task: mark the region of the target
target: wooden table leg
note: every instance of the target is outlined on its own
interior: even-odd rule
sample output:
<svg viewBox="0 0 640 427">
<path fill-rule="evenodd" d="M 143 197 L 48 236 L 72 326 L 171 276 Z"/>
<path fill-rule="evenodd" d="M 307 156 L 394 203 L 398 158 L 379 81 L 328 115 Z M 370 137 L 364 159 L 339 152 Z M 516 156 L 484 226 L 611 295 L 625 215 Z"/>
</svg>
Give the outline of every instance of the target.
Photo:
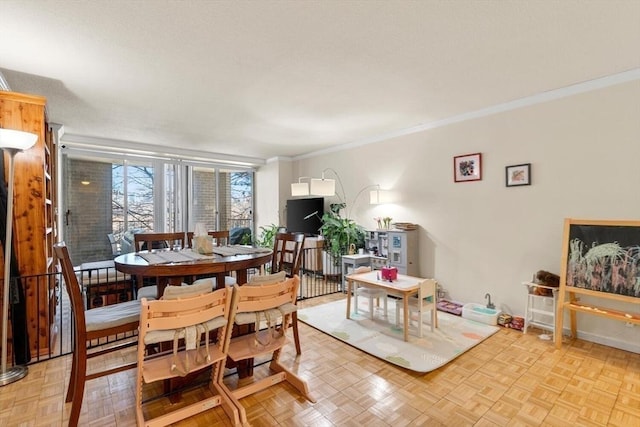
<svg viewBox="0 0 640 427">
<path fill-rule="evenodd" d="M 404 328 L 403 332 L 404 336 L 404 341 L 408 341 L 408 336 L 409 318 L 410 314 L 408 310 L 408 295 L 405 293 L 403 296 L 404 320 L 403 318 L 404 324 Z M 418 320 L 421 321 L 421 319 Z"/>
<path fill-rule="evenodd" d="M 236 280 L 238 284 L 242 285 L 247 283 L 247 277 L 248 277 L 247 273 L 247 269 L 243 269 L 241 270 L 237 270 L 236 273 Z"/>
<path fill-rule="evenodd" d="M 350 319 L 351 299 L 352 280 L 351 279 L 347 279 L 347 294 L 346 313 L 346 319 Z"/>
</svg>

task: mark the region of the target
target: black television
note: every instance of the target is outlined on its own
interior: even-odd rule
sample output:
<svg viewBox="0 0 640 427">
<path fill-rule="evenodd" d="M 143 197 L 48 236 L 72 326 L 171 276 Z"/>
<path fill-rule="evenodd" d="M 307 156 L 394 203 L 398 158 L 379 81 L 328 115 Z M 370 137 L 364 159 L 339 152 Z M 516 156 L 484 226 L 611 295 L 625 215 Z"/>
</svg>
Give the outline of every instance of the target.
<svg viewBox="0 0 640 427">
<path fill-rule="evenodd" d="M 286 218 L 287 216 L 286 226 L 288 232 L 302 232 L 308 236 L 321 234 L 319 230 L 322 225 L 321 219 L 324 213 L 324 197 L 317 197 L 315 198 L 304 198 L 287 200 L 286 209 Z"/>
</svg>

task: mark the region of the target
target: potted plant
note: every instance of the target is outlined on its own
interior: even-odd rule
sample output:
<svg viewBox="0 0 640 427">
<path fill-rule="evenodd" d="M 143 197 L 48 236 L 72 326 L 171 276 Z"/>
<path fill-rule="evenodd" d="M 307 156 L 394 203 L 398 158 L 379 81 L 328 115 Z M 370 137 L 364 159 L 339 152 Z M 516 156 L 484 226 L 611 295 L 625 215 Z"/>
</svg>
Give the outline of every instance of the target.
<svg viewBox="0 0 640 427">
<path fill-rule="evenodd" d="M 346 254 L 351 243 L 355 244 L 356 248 L 364 247 L 364 238 L 365 234 L 363 228 L 350 219 L 341 217 L 340 210 L 345 208 L 345 203 L 330 204 L 330 211 L 324 213 L 320 230 L 326 242 L 325 247 L 327 251 L 333 259 L 334 265 L 339 265 L 340 261 L 342 255 Z"/>
<path fill-rule="evenodd" d="M 261 226 L 259 235 L 255 242 L 256 246 L 268 248 L 273 248 L 274 242 L 275 237 L 281 227 L 275 224 L 271 224 L 267 226 Z"/>
</svg>

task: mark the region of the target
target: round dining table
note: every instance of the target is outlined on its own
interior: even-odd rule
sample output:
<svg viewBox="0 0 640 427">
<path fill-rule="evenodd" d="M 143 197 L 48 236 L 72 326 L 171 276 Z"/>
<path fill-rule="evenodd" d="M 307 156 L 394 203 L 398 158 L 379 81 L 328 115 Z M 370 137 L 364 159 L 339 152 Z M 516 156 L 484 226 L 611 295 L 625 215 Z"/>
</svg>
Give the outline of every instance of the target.
<svg viewBox="0 0 640 427">
<path fill-rule="evenodd" d="M 237 284 L 246 284 L 248 269 L 259 268 L 271 261 L 272 251 L 264 248 L 251 248 L 244 246 L 239 246 L 235 254 L 233 246 L 228 246 L 221 249 L 225 254 L 215 254 L 199 259 L 189 259 L 184 255 L 190 255 L 190 249 L 184 249 L 180 251 L 174 251 L 170 249 L 156 249 L 149 251 L 136 252 L 119 255 L 114 259 L 115 267 L 120 272 L 139 278 L 147 277 L 156 279 L 158 287 L 158 297 L 161 296 L 167 284 L 174 284 L 178 285 L 188 278 L 200 276 L 216 276 L 218 284 L 224 284 L 224 276 L 234 272 Z M 163 257 L 169 261 L 148 261 L 151 257 L 158 258 Z M 170 255 L 175 255 L 176 260 L 172 260 Z"/>
<path fill-rule="evenodd" d="M 170 249 L 159 249 L 124 254 L 117 256 L 114 260 L 115 266 L 118 271 L 136 277 L 138 281 L 145 277 L 155 278 L 157 286 L 157 298 L 161 297 L 167 284 L 179 285 L 187 279 L 199 276 L 215 276 L 219 287 L 225 286 L 224 276 L 234 272 L 237 283 L 241 285 L 247 283 L 248 269 L 259 268 L 271 261 L 272 255 L 272 250 L 261 248 L 253 248 L 245 246 L 226 246 L 213 249 L 221 253 L 196 259 L 183 260 L 186 256 L 198 258 L 199 256 L 192 253 L 190 249 L 185 249 L 174 251 Z M 249 359 L 237 366 L 240 378 L 248 377 L 253 375 L 253 360 Z M 245 325 L 234 333 L 240 334 L 252 332 L 251 325 Z M 174 387 L 176 381 L 171 381 L 172 385 L 167 385 L 165 391 L 168 391 Z M 171 400 L 175 402 L 178 397 L 174 396 Z M 172 257 L 178 259 L 171 261 Z"/>
</svg>

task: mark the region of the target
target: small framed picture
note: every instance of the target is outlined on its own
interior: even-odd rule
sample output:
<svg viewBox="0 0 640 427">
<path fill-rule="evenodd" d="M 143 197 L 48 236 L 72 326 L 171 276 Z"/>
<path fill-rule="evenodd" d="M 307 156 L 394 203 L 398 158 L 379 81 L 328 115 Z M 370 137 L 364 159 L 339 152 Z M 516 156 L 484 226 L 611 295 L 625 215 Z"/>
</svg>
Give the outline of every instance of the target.
<svg viewBox="0 0 640 427">
<path fill-rule="evenodd" d="M 482 174 L 481 153 L 463 155 L 454 157 L 454 181 L 459 182 L 474 181 L 481 180 Z"/>
<path fill-rule="evenodd" d="M 531 185 L 531 163 L 526 164 L 514 165 L 506 167 L 506 187 L 521 186 Z"/>
</svg>

